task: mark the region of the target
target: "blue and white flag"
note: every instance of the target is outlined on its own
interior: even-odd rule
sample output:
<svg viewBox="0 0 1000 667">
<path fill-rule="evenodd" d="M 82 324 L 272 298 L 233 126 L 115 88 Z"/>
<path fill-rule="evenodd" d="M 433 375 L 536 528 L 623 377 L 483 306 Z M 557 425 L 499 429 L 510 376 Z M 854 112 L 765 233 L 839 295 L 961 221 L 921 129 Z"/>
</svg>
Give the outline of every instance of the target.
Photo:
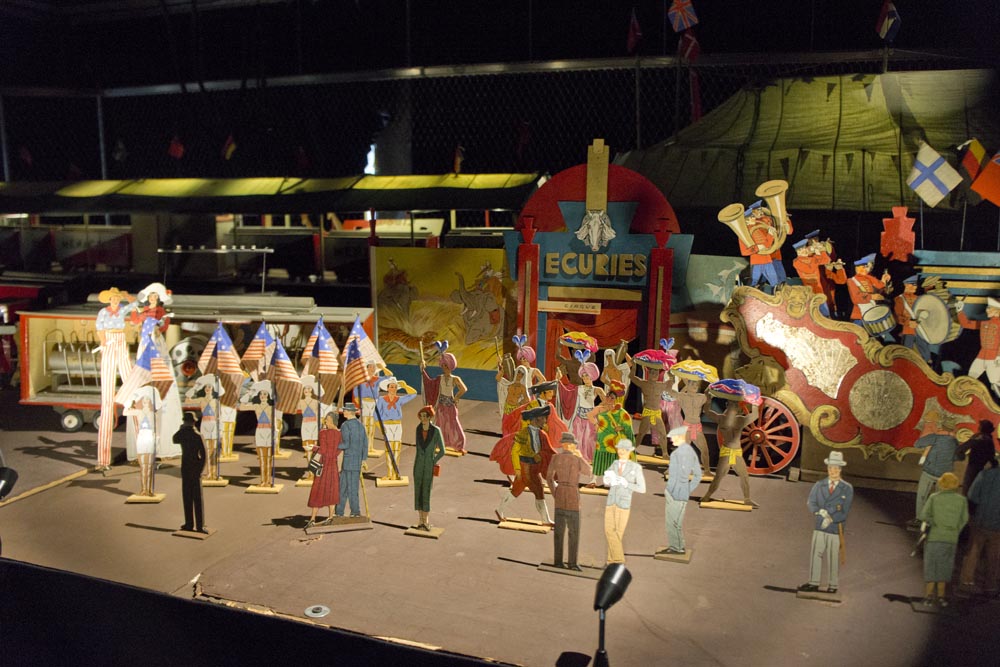
<svg viewBox="0 0 1000 667">
<path fill-rule="evenodd" d="M 924 201 L 932 207 L 936 206 L 940 201 L 962 182 L 962 178 L 959 174 L 943 157 L 927 144 L 923 142 L 916 157 L 913 168 L 907 180 L 907 185 Z"/>
</svg>

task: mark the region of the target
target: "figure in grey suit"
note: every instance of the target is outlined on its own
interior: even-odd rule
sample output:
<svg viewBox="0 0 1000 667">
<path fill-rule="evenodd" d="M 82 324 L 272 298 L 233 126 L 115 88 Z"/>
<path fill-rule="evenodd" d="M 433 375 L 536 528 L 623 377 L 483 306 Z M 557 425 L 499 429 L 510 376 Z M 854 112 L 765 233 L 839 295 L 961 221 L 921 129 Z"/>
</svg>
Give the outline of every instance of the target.
<svg viewBox="0 0 1000 667">
<path fill-rule="evenodd" d="M 361 517 L 361 510 L 359 496 L 359 487 L 361 470 L 368 453 L 368 439 L 363 424 L 356 419 L 357 409 L 355 405 L 348 403 L 343 408 L 345 420 L 341 426 L 341 441 L 339 448 L 343 452 L 340 475 L 340 499 L 335 508 L 335 514 L 343 517 L 346 505 L 350 503 L 351 517 Z"/>
<path fill-rule="evenodd" d="M 841 478 L 842 470 L 846 465 L 842 452 L 834 451 L 823 461 L 827 466 L 828 478 L 816 482 L 811 491 L 807 502 L 810 512 L 815 516 L 815 524 L 812 538 L 811 551 L 810 577 L 808 582 L 798 587 L 799 592 L 818 592 L 821 580 L 823 562 L 827 562 L 828 578 L 827 593 L 836 593 L 839 585 L 839 567 L 844 535 L 843 530 L 853 499 L 853 486 Z"/>
</svg>

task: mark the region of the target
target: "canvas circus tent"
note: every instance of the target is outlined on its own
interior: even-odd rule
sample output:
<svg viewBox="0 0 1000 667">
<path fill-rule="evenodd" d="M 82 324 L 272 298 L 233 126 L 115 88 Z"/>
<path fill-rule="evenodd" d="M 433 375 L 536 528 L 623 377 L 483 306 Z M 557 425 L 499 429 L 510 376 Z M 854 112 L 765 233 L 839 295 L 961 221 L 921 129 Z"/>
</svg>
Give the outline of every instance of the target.
<svg viewBox="0 0 1000 667">
<path fill-rule="evenodd" d="M 755 202 L 754 189 L 765 180 L 784 179 L 790 183 L 787 202 L 790 209 L 885 211 L 902 204 L 917 209 L 920 201 L 905 183 L 922 139 L 957 167 L 957 146 L 975 136 L 991 151 L 1000 150 L 1000 99 L 994 70 L 953 70 L 784 78 L 745 88 L 698 121 L 667 141 L 619 156 L 616 163 L 641 173 L 661 189 L 675 208 L 702 207 L 719 209 L 733 202 Z M 947 197 L 936 208 L 941 209 L 961 204 Z"/>
</svg>

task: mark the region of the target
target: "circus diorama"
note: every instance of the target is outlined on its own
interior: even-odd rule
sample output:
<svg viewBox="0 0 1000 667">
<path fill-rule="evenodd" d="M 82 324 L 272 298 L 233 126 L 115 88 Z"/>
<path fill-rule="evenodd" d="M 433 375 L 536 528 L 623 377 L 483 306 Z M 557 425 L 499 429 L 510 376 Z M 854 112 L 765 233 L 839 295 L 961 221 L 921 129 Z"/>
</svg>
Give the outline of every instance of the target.
<svg viewBox="0 0 1000 667">
<path fill-rule="evenodd" d="M 204 541 L 218 532 L 205 517 L 219 489 L 237 466 L 250 470 L 243 491 L 266 503 L 280 495 L 301 494 L 304 515 L 280 519 L 312 540 L 387 526 L 430 545 L 462 540 L 463 525 L 430 505 L 444 484 L 490 483 L 496 500 L 470 512 L 516 546 L 519 534 L 551 535 L 552 561 L 537 565 L 543 573 L 596 580 L 633 559 L 634 526 L 659 493 L 646 478 L 662 479 L 664 539 L 650 560 L 656 567 L 699 566 L 689 507 L 736 522 L 770 511 L 759 491 L 763 476 L 814 482 L 807 506 L 814 522 L 809 580 L 789 591 L 804 599 L 841 603 L 839 564 L 855 486 L 918 492 L 910 528 L 934 530 L 928 507 L 947 505 L 956 451 L 985 438 L 991 458 L 996 442 L 981 430 L 1000 419 L 1000 295 L 953 278 L 977 267 L 946 264 L 943 256 L 918 250 L 908 209 L 897 206 L 884 221 L 880 245 L 849 257 L 838 254 L 833 241 L 791 222 L 795 188 L 783 179 L 766 180 L 754 189 L 757 201 L 729 204 L 716 213 L 719 256 L 692 255 L 693 240 L 660 189 L 639 173 L 610 161 L 610 149 L 598 138 L 587 148 L 587 162 L 553 175 L 525 204 L 515 228 L 503 231 L 504 248 L 371 247 L 372 309 L 320 308 L 308 297 L 234 297 L 221 304 L 211 297 L 174 294 L 159 282 L 133 296 L 118 288 L 99 293 L 87 305 L 21 314 L 21 403 L 55 408 L 67 432 L 93 422 L 98 430 L 97 472 L 113 476 L 109 445 L 120 414 L 127 418 L 128 457 L 140 466 L 139 490 L 125 502 L 153 506 L 165 498 L 155 487 L 158 463 L 184 453 L 184 522 L 176 536 Z M 407 527 L 376 520 L 372 497 L 412 508 Z M 471 454 L 490 459 L 491 478 L 471 480 Z M 233 445 L 241 415 L 253 455 L 241 458 Z M 580 536 L 603 535 L 600 558 L 584 555 Z M 604 526 L 585 510 L 587 496 L 598 496 Z M 944 601 L 943 575 L 935 569 L 928 590 Z M 469 447 L 470 435 L 490 437 L 489 452 Z M 931 549 L 927 562 L 955 562 Z"/>
</svg>

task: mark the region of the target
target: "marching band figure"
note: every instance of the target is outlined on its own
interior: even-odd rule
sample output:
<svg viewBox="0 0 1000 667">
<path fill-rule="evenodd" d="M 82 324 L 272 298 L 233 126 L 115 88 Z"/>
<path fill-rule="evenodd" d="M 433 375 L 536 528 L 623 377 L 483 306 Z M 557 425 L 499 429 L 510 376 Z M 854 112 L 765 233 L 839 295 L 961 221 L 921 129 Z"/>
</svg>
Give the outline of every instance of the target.
<svg viewBox="0 0 1000 667">
<path fill-rule="evenodd" d="M 973 330 L 978 329 L 980 334 L 980 349 L 967 374 L 973 378 L 978 378 L 985 372 L 994 395 L 1000 396 L 1000 301 L 988 296 L 986 310 L 986 320 L 972 320 L 962 311 L 958 311 L 959 322 L 963 328 Z"/>
<path fill-rule="evenodd" d="M 855 274 L 847 283 L 848 290 L 853 306 L 850 316 L 851 321 L 859 326 L 864 326 L 864 313 L 886 299 L 882 291 L 888 288 L 890 277 L 888 271 L 884 271 L 881 280 L 875 278 L 869 274 L 874 265 L 875 253 L 870 253 L 854 262 Z M 883 339 L 892 342 L 891 329 L 887 329 L 879 334 Z"/>
</svg>

